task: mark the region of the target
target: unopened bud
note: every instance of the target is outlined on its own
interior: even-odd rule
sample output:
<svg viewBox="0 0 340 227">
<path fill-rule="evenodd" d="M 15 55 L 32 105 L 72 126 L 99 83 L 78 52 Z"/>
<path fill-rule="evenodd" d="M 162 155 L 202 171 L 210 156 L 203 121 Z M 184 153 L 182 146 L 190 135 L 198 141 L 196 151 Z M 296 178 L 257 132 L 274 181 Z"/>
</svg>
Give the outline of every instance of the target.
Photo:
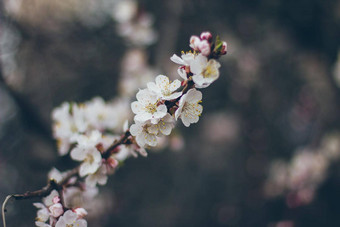
<svg viewBox="0 0 340 227">
<path fill-rule="evenodd" d="M 203 40 L 208 40 L 206 41 L 211 42 L 212 38 L 212 34 L 209 32 L 202 32 L 200 36 L 200 39 Z"/>
<path fill-rule="evenodd" d="M 223 42 L 221 52 L 222 55 L 227 53 L 227 43 L 225 42 Z"/>
<path fill-rule="evenodd" d="M 53 203 L 55 204 L 60 202 L 60 200 L 59 196 L 55 196 L 52 200 Z"/>
<path fill-rule="evenodd" d="M 198 44 L 198 48 L 200 52 L 201 52 L 203 56 L 208 56 L 210 54 L 211 48 L 211 47 L 207 40 L 203 40 Z"/>
<path fill-rule="evenodd" d="M 107 159 L 107 164 L 112 168 L 116 168 L 118 166 L 119 162 L 115 159 L 111 157 Z"/>
</svg>

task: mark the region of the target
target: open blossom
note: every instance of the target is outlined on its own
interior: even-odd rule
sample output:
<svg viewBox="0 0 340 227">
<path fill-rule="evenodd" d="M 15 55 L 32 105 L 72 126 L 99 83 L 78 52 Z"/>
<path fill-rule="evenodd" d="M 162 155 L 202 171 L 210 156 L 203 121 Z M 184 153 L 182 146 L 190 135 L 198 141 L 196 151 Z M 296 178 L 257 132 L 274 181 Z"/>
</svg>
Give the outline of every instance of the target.
<svg viewBox="0 0 340 227">
<path fill-rule="evenodd" d="M 61 106 L 53 110 L 52 114 L 52 118 L 55 123 L 53 126 L 53 134 L 56 139 L 57 139 L 58 143 L 58 151 L 60 155 L 66 155 L 69 150 L 70 146 L 70 144 L 75 141 L 72 141 L 73 136 L 77 134 L 79 129 L 73 120 L 73 118 L 71 114 L 70 113 L 70 105 L 72 104 L 67 103 L 63 103 Z"/>
<path fill-rule="evenodd" d="M 47 208 L 44 204 L 40 203 L 33 203 L 34 206 L 40 210 L 37 211 L 37 215 L 36 220 L 38 222 L 45 223 L 49 218 L 50 217 L 49 212 Z M 37 226 L 39 226 L 38 224 Z"/>
<path fill-rule="evenodd" d="M 170 60 L 177 64 L 184 66 L 189 66 L 191 62 L 195 57 L 195 54 L 189 52 L 189 53 L 184 54 L 184 52 L 180 57 L 175 54 L 170 58 Z"/>
<path fill-rule="evenodd" d="M 86 220 L 82 219 L 78 219 L 78 214 L 70 210 L 69 210 L 65 212 L 63 216 L 61 216 L 56 224 L 56 227 L 68 227 L 72 226 L 81 227 L 87 227 L 87 223 Z"/>
<path fill-rule="evenodd" d="M 155 78 L 156 83 L 152 82 L 149 82 L 147 85 L 148 89 L 153 92 L 160 98 L 163 100 L 170 100 L 178 98 L 180 95 L 181 97 L 182 92 L 174 92 L 181 86 L 181 82 L 178 80 L 176 80 L 171 83 L 168 77 L 163 75 L 160 75 Z"/>
<path fill-rule="evenodd" d="M 186 68 L 188 68 L 191 62 L 195 57 L 195 55 L 194 54 L 189 52 L 189 53 L 184 54 L 184 52 L 180 57 L 175 54 L 170 58 L 170 60 L 177 64 L 181 65 L 182 66 L 178 68 L 178 74 L 185 80 L 187 79 L 187 75 Z"/>
<path fill-rule="evenodd" d="M 75 210 L 74 208 L 74 212 L 77 214 L 77 218 L 80 219 L 86 216 L 88 213 L 84 208 L 76 208 Z"/>
<path fill-rule="evenodd" d="M 58 217 L 64 213 L 63 207 L 61 203 L 57 203 L 53 204 L 53 205 L 49 207 L 49 212 L 50 210 L 51 216 L 52 216 L 56 218 Z"/>
<path fill-rule="evenodd" d="M 175 115 L 176 120 L 177 120 L 179 116 L 182 120 L 183 124 L 187 127 L 191 124 L 193 123 L 197 123 L 202 112 L 203 108 L 200 104 L 197 104 L 201 101 L 202 97 L 202 93 L 199 91 L 195 89 L 190 89 L 187 93 L 182 96 L 179 102 L 179 108 L 176 110 Z"/>
<path fill-rule="evenodd" d="M 96 172 L 87 176 L 85 180 L 86 184 L 87 185 L 91 187 L 95 187 L 97 185 L 95 184 L 104 185 L 108 182 L 107 181 L 108 178 L 106 168 L 103 164 Z"/>
<path fill-rule="evenodd" d="M 144 147 L 147 145 L 152 146 L 156 146 L 157 144 L 157 139 L 156 135 L 158 134 L 158 129 L 157 125 L 153 124 L 152 124 L 149 122 L 145 122 L 143 123 L 139 122 L 135 122 L 135 124 L 131 125 L 130 128 L 130 133 L 134 136 L 136 137 L 136 141 L 137 143 L 140 147 Z"/>
<path fill-rule="evenodd" d="M 170 135 L 171 132 L 173 127 L 174 127 L 174 118 L 169 114 L 168 114 L 160 120 L 157 124 L 157 127 L 160 132 L 164 135 Z"/>
<path fill-rule="evenodd" d="M 44 205 L 48 207 L 54 204 L 53 200 L 54 200 L 55 197 L 59 197 L 59 193 L 55 190 L 53 190 L 50 194 L 50 195 L 44 198 L 43 199 L 43 203 L 46 204 Z"/>
<path fill-rule="evenodd" d="M 204 56 L 200 54 L 195 57 L 195 58 L 190 64 L 190 69 L 193 74 L 192 78 L 197 88 L 204 88 L 208 86 L 217 79 L 218 79 L 219 75 L 219 71 L 220 63 L 213 59 L 208 60 L 205 56 Z"/>
<path fill-rule="evenodd" d="M 89 137 L 83 135 L 79 135 L 77 139 L 78 145 L 71 151 L 71 155 L 72 159 L 79 161 L 83 161 L 81 165 L 80 164 L 79 175 L 82 177 L 86 176 L 86 175 L 95 173 L 100 166 L 102 162 L 102 158 L 101 153 L 97 150 L 96 145 L 100 143 L 101 137 L 101 133 L 97 131 L 93 131 Z"/>
<path fill-rule="evenodd" d="M 131 105 L 132 112 L 136 114 L 134 119 L 136 120 L 134 121 L 144 122 L 150 120 L 154 124 L 158 122 L 160 118 L 164 117 L 167 113 L 167 109 L 165 105 L 163 104 L 158 105 L 158 100 L 157 95 L 154 94 L 150 91 L 146 89 L 139 91 L 136 96 L 138 101 L 134 101 Z"/>
<path fill-rule="evenodd" d="M 47 197 L 43 198 L 43 203 L 33 203 L 34 206 L 39 209 L 37 213 L 36 222 L 35 221 L 36 226 L 43 227 L 49 227 L 52 225 L 46 224 L 46 221 L 50 220 L 50 223 L 58 217 L 63 214 L 64 210 L 62 204 L 58 202 L 60 201 L 59 194 L 56 190 L 53 190 Z"/>
<path fill-rule="evenodd" d="M 110 129 L 114 129 L 117 125 L 117 109 L 114 105 L 105 103 L 103 99 L 99 97 L 95 97 L 90 101 L 85 103 L 86 118 L 89 123 L 91 127 L 99 130 Z"/>
</svg>

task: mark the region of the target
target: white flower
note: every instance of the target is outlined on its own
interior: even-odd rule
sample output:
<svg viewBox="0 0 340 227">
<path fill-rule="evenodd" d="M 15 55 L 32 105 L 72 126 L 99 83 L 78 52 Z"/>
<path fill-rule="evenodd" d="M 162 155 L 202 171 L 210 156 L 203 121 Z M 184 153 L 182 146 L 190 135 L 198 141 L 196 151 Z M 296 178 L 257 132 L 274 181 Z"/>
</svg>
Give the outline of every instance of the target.
<svg viewBox="0 0 340 227">
<path fill-rule="evenodd" d="M 87 223 L 86 220 L 82 219 L 77 219 L 77 214 L 74 212 L 70 210 L 69 210 L 65 212 L 63 216 L 61 216 L 56 224 L 56 227 L 68 227 L 72 226 L 77 227 L 87 227 Z"/>
<path fill-rule="evenodd" d="M 41 226 L 37 224 L 37 222 L 41 222 L 42 223 L 46 222 L 49 218 L 50 216 L 49 212 L 47 208 L 44 204 L 40 203 L 33 203 L 34 206 L 40 210 L 37 211 L 36 224 L 37 226 Z"/>
<path fill-rule="evenodd" d="M 180 57 L 175 54 L 170 58 L 170 60 L 177 64 L 184 66 L 189 66 L 192 60 L 193 61 L 195 57 L 195 55 L 194 54 L 189 52 L 189 53 L 184 54 L 180 55 L 182 56 Z"/>
<path fill-rule="evenodd" d="M 90 101 L 85 103 L 85 106 L 86 118 L 90 125 L 94 128 L 100 130 L 110 129 L 114 129 L 117 125 L 117 109 L 114 105 L 110 104 L 106 104 L 104 100 L 100 97 L 96 97 Z"/>
<path fill-rule="evenodd" d="M 186 68 L 188 68 L 192 60 L 193 61 L 195 57 L 195 55 L 194 54 L 189 52 L 190 53 L 182 54 L 181 57 L 180 57 L 175 54 L 170 58 L 173 62 L 178 64 L 182 66 L 178 68 L 178 73 L 185 81 L 187 78 Z"/>
<path fill-rule="evenodd" d="M 190 65 L 190 69 L 193 74 L 192 78 L 197 88 L 204 88 L 208 86 L 219 77 L 219 69 L 220 65 L 216 60 L 212 59 L 208 60 L 206 57 L 201 54 L 200 54 L 195 57 L 194 61 L 191 61 Z"/>
<path fill-rule="evenodd" d="M 56 218 L 63 214 L 64 212 L 63 207 L 61 203 L 57 203 L 53 204 L 53 205 L 49 207 L 49 211 L 50 211 L 52 216 Z"/>
<path fill-rule="evenodd" d="M 182 96 L 179 102 L 179 108 L 176 110 L 175 115 L 176 120 L 177 120 L 179 116 L 182 120 L 183 124 L 187 127 L 192 123 L 197 123 L 202 112 L 203 108 L 200 104 L 197 104 L 201 101 L 202 97 L 202 93 L 201 92 L 196 90 L 197 89 L 190 89 L 187 93 Z"/>
<path fill-rule="evenodd" d="M 119 1 L 114 7 L 112 16 L 120 23 L 123 23 L 132 20 L 132 18 L 136 15 L 137 11 L 137 3 L 134 1 L 129 0 L 127 1 Z"/>
<path fill-rule="evenodd" d="M 82 161 L 84 162 L 80 165 L 79 174 L 82 177 L 86 176 L 86 175 L 95 173 L 100 166 L 102 162 L 102 158 L 101 153 L 97 150 L 96 145 L 100 143 L 101 141 L 101 133 L 97 131 L 92 131 L 91 135 L 89 137 L 82 135 L 78 136 L 77 140 L 78 144 L 77 145 L 71 152 L 71 158 L 78 161 Z"/>
<path fill-rule="evenodd" d="M 108 178 L 106 168 L 103 164 L 96 172 L 87 176 L 85 180 L 86 184 L 87 185 L 91 187 L 95 187 L 97 185 L 95 184 L 104 185 L 108 182 L 107 181 Z"/>
<path fill-rule="evenodd" d="M 86 216 L 88 213 L 84 208 L 76 208 L 75 210 L 74 208 L 74 212 L 77 214 L 77 218 L 80 219 Z"/>
<path fill-rule="evenodd" d="M 181 86 L 181 82 L 178 80 L 174 80 L 171 84 L 168 77 L 163 75 L 160 75 L 155 78 L 156 83 L 152 82 L 147 83 L 147 86 L 149 90 L 153 92 L 160 98 L 164 100 L 170 100 L 178 98 L 180 95 L 181 97 L 182 92 L 174 92 Z"/>
<path fill-rule="evenodd" d="M 36 226 L 41 227 L 50 227 L 52 226 L 44 222 L 37 221 L 35 222 Z"/>
<path fill-rule="evenodd" d="M 95 196 L 98 195 L 98 188 L 96 187 L 90 187 L 87 185 L 83 185 L 86 186 L 81 188 L 77 187 L 68 187 L 64 189 L 64 196 L 65 206 L 68 207 L 78 207 L 91 208 L 91 205 L 94 201 Z"/>
<path fill-rule="evenodd" d="M 63 174 L 57 169 L 53 167 L 50 171 L 49 170 L 48 177 L 50 179 L 54 179 L 58 184 L 61 180 L 62 181 L 64 174 Z"/>
<path fill-rule="evenodd" d="M 134 122 L 136 123 L 130 126 L 130 131 L 131 135 L 135 136 L 137 144 L 141 147 L 145 147 L 147 145 L 152 146 L 156 146 L 157 144 L 157 139 L 156 135 L 158 134 L 158 129 L 157 125 L 151 124 L 147 122 L 146 123 L 136 122 Z"/>
<path fill-rule="evenodd" d="M 150 91 L 146 89 L 139 91 L 136 96 L 138 101 L 131 103 L 131 107 L 132 111 L 136 114 L 134 119 L 136 120 L 134 121 L 144 122 L 150 120 L 154 124 L 158 122 L 160 118 L 164 117 L 167 113 L 167 109 L 165 105 L 163 104 L 158 105 L 158 101 L 157 96 Z"/>
<path fill-rule="evenodd" d="M 168 114 L 160 120 L 157 125 L 158 130 L 164 135 L 170 135 L 171 131 L 174 126 L 174 121 L 173 117 L 169 114 Z"/>
<path fill-rule="evenodd" d="M 73 138 L 80 133 L 84 133 L 88 127 L 88 122 L 86 119 L 86 114 L 84 108 L 71 103 L 64 103 L 59 107 L 54 109 L 52 113 L 52 118 L 54 122 L 53 129 L 53 136 L 57 139 L 58 145 L 58 150 L 60 155 L 64 155 L 68 153 L 71 144 L 75 142 Z"/>
<path fill-rule="evenodd" d="M 48 207 L 54 204 L 53 200 L 55 197 L 59 197 L 59 193 L 55 190 L 53 190 L 50 194 L 50 195 L 44 198 L 43 199 L 43 203 L 46 204 L 44 205 Z"/>
</svg>

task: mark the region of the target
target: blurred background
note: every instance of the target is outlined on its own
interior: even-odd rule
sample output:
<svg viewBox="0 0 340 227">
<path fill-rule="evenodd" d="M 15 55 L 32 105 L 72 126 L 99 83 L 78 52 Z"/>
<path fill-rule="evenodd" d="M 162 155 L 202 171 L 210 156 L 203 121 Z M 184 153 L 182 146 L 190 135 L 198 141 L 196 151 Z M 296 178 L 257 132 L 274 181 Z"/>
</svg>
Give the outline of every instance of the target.
<svg viewBox="0 0 340 227">
<path fill-rule="evenodd" d="M 176 79 L 176 65 L 168 59 L 174 54 L 189 50 L 189 37 L 208 30 L 228 42 L 228 55 L 221 58 L 220 79 L 202 92 L 204 111 L 200 121 L 188 128 L 178 123 L 178 137 L 173 139 L 172 144 L 161 150 L 150 153 L 148 158 L 131 158 L 110 178 L 107 186 L 101 188 L 88 220 L 90 226 L 258 226 L 281 227 L 306 226 L 340 226 L 340 1 L 336 0 L 158 0 L 123 1 L 112 0 L 5 0 L 0 3 L 0 195 L 2 202 L 6 195 L 39 189 L 46 184 L 46 175 L 53 165 L 63 171 L 73 164 L 68 157 L 59 158 L 51 127 L 51 110 L 65 101 L 86 101 L 98 95 L 109 101 L 119 95 L 134 98 L 135 90 L 160 72 Z M 8 204 L 7 226 L 33 226 L 36 210 L 31 203 L 39 200 L 13 202 Z"/>
</svg>

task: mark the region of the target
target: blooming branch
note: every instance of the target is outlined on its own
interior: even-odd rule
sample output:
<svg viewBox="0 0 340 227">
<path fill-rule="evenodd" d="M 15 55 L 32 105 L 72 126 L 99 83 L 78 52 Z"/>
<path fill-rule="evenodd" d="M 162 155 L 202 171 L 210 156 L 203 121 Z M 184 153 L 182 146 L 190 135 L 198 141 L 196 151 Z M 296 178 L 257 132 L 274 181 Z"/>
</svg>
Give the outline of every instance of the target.
<svg viewBox="0 0 340 227">
<path fill-rule="evenodd" d="M 192 50 L 179 56 L 173 55 L 170 60 L 180 65 L 177 72 L 182 80 L 177 79 L 171 82 L 167 76 L 163 75 L 156 76 L 155 81 L 147 83 L 147 88 L 139 90 L 136 95 L 137 101 L 132 102 L 130 106 L 134 115 L 134 122 L 129 128 L 127 119 L 123 121 L 126 111 L 124 107 L 128 106 L 119 101 L 106 103 L 99 97 L 83 104 L 65 103 L 53 111 L 52 116 L 54 123 L 54 136 L 58 143 L 58 150 L 60 155 L 65 155 L 69 153 L 71 158 L 79 163 L 78 167 L 63 173 L 54 168 L 49 174 L 49 183 L 43 188 L 34 192 L 12 195 L 15 200 L 35 198 L 43 198 L 43 203 L 33 203 L 38 209 L 35 226 L 51 227 L 74 226 L 88 226 L 84 218 L 87 214 L 85 208 L 86 204 L 77 204 L 71 198 L 75 193 L 92 199 L 97 192 L 97 185 L 105 185 L 109 175 L 113 174 L 127 157 L 140 155 L 147 156 L 146 149 L 157 146 L 161 137 L 169 136 L 179 118 L 186 127 L 198 122 L 203 110 L 202 101 L 202 92 L 197 89 L 209 87 L 220 75 L 219 71 L 220 65 L 216 59 L 227 53 L 227 44 L 217 37 L 214 43 L 211 33 L 203 32 L 200 37 L 192 36 L 190 40 L 190 46 Z"/>
</svg>

